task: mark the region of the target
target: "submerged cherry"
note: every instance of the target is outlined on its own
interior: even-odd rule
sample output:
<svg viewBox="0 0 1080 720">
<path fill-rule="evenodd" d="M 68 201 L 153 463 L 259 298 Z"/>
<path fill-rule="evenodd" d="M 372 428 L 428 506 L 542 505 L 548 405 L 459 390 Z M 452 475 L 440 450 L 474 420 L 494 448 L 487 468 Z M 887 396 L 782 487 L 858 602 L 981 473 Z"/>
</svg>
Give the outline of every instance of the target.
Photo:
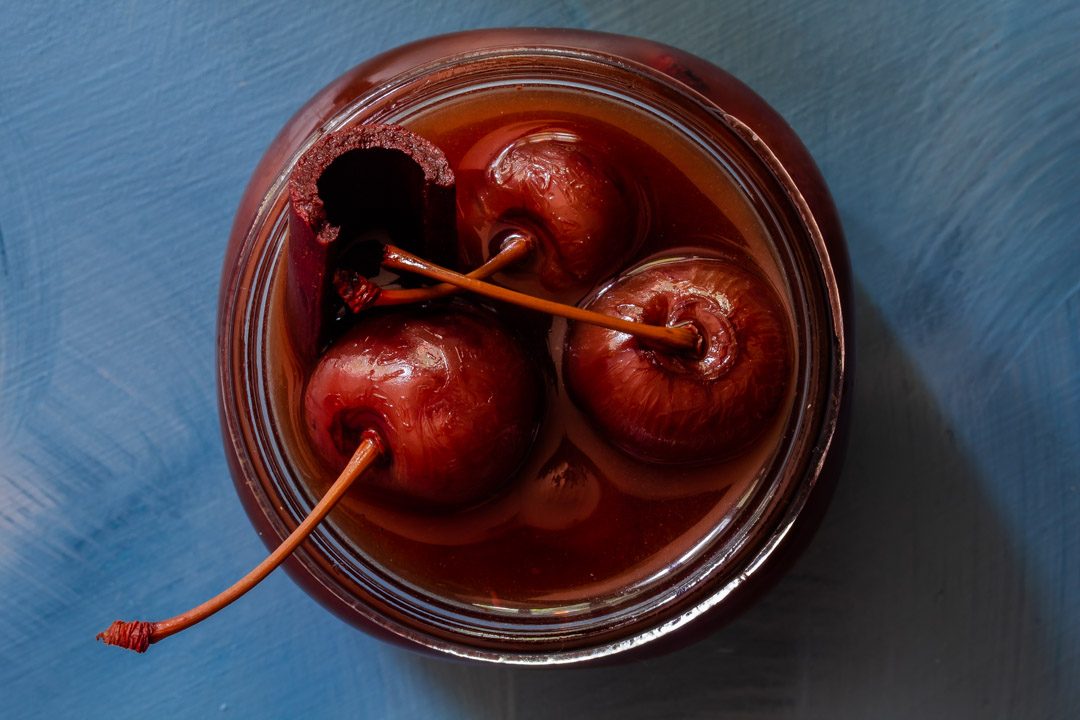
<svg viewBox="0 0 1080 720">
<path fill-rule="evenodd" d="M 537 475 L 526 480 L 522 490 L 523 495 L 521 515 L 522 522 L 531 527 L 551 531 L 561 531 L 587 521 L 592 516 L 600 502 L 601 495 L 602 473 L 593 461 L 572 442 L 565 435 L 553 455 L 544 463 Z"/>
<path fill-rule="evenodd" d="M 523 459 L 535 433 L 540 413 L 540 380 L 536 368 L 513 337 L 488 312 L 458 304 L 444 307 L 413 307 L 406 311 L 366 314 L 322 355 L 308 382 L 304 402 L 305 419 L 313 445 L 327 464 L 339 469 L 345 463 L 360 433 L 373 428 L 384 439 L 387 460 L 366 474 L 363 486 L 378 488 L 400 498 L 427 505 L 454 506 L 481 500 L 510 478 Z"/>
<path fill-rule="evenodd" d="M 592 283 L 612 271 L 636 244 L 636 217 L 644 203 L 633 191 L 631 184 L 617 172 L 600 138 L 584 138 L 581 132 L 561 125 L 531 122 L 508 125 L 485 136 L 468 151 L 457 167 L 460 241 L 465 262 L 471 266 L 484 261 L 498 249 L 488 247 L 491 238 L 508 227 L 528 229 L 541 239 L 540 257 L 533 267 L 544 287 L 555 290 Z"/>
<path fill-rule="evenodd" d="M 789 385 L 793 353 L 788 321 L 778 296 L 768 282 L 745 262 L 712 258 L 679 258 L 649 263 L 617 280 L 588 304 L 590 309 L 631 320 L 664 325 L 693 324 L 703 340 L 698 352 L 673 351 L 625 334 L 588 324 L 574 323 L 567 336 L 563 369 L 564 381 L 576 404 L 610 442 L 632 456 L 649 462 L 691 464 L 718 461 L 735 455 L 759 436 L 778 410 Z"/>
</svg>

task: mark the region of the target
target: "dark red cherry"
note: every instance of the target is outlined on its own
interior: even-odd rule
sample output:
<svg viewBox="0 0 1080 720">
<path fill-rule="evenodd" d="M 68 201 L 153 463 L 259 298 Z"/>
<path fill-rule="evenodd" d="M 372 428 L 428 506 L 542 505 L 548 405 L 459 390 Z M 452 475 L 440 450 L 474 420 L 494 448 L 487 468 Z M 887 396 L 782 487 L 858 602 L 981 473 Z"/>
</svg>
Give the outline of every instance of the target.
<svg viewBox="0 0 1080 720">
<path fill-rule="evenodd" d="M 535 233 L 540 240 L 539 258 L 531 267 L 547 289 L 558 290 L 591 283 L 613 271 L 637 244 L 637 212 L 643 202 L 640 191 L 633 195 L 628 182 L 617 173 L 601 139 L 584 137 L 578 131 L 555 124 L 514 123 L 486 135 L 466 153 L 458 167 L 458 228 L 464 263 L 478 266 L 499 249 L 489 245 L 507 227 L 518 227 Z"/>
<path fill-rule="evenodd" d="M 703 338 L 703 346 L 697 355 L 651 347 L 630 335 L 576 322 L 568 333 L 564 356 L 564 380 L 575 402 L 609 441 L 630 455 L 654 463 L 702 463 L 726 459 L 738 453 L 759 436 L 777 412 L 789 386 L 793 353 L 788 320 L 776 291 L 748 262 L 708 258 L 682 258 L 651 262 L 627 274 L 601 292 L 588 306 L 594 310 L 652 324 L 694 324 Z"/>
<path fill-rule="evenodd" d="M 389 460 L 371 470 L 362 482 L 395 495 L 432 505 L 460 505 L 484 498 L 512 475 L 522 461 L 534 437 L 540 414 L 540 383 L 537 370 L 513 337 L 488 313 L 460 306 L 421 308 L 364 316 L 326 351 L 310 377 L 305 394 L 305 417 L 312 444 L 330 467 L 343 468 L 364 429 L 374 428 L 384 440 Z"/>
</svg>

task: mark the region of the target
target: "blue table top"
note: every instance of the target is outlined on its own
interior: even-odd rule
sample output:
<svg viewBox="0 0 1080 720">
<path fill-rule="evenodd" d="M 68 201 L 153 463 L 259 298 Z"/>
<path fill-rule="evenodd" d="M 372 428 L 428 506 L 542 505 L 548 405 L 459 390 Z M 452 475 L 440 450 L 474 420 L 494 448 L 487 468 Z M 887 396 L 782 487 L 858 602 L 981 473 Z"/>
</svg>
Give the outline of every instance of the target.
<svg viewBox="0 0 1080 720">
<path fill-rule="evenodd" d="M 302 4 L 279 1 L 137 4 L 65 0 L 51 4 L 7 2 L 0 11 L 0 714 L 11 718 L 280 717 L 605 717 L 1080 718 L 1080 246 L 1080 5 L 1075 2 L 837 3 L 598 2 L 537 0 L 416 3 L 396 0 Z M 140 656 L 99 645 L 92 636 L 117 615 L 166 616 L 211 596 L 265 554 L 232 489 L 220 442 L 214 391 L 215 307 L 218 275 L 233 212 L 250 173 L 272 136 L 307 97 L 353 64 L 399 43 L 455 29 L 501 25 L 572 26 L 643 35 L 693 51 L 742 77 L 789 119 L 817 159 L 833 192 L 849 239 L 857 290 L 857 384 L 852 445 L 838 492 L 815 542 L 775 590 L 734 623 L 693 647 L 655 660 L 596 670 L 533 671 L 450 664 L 389 647 L 342 624 L 279 572 L 230 610 Z"/>
</svg>

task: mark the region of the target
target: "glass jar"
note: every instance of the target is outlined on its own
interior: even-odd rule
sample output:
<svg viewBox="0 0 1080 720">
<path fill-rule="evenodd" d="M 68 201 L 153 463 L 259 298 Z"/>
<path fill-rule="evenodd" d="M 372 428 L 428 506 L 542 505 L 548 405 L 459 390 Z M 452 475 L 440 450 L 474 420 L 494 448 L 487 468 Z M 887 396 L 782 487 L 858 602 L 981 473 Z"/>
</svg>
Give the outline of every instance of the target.
<svg viewBox="0 0 1080 720">
<path fill-rule="evenodd" d="M 240 203 L 225 259 L 219 301 L 219 394 L 223 437 L 235 484 L 246 511 L 268 546 L 277 546 L 317 502 L 297 473 L 273 402 L 268 354 L 273 287 L 287 233 L 287 179 L 298 158 L 322 135 L 358 123 L 394 123 L 425 107 L 483 87 L 532 84 L 594 93 L 632 104 L 685 135 L 728 170 L 770 228 L 775 254 L 789 292 L 796 343 L 795 400 L 777 447 L 761 476 L 723 521 L 708 531 L 693 548 L 647 581 L 572 607 L 502 609 L 458 602 L 419 589 L 375 564 L 330 523 L 324 523 L 286 564 L 287 571 L 310 594 L 347 621 L 377 636 L 432 653 L 489 662 L 540 665 L 595 663 L 650 654 L 699 637 L 755 598 L 791 561 L 820 521 L 838 474 L 850 404 L 852 309 L 847 256 L 838 219 L 827 189 L 809 154 L 786 123 L 746 86 L 713 65 L 675 49 L 641 39 L 583 31 L 514 29 L 474 31 L 428 39 L 393 50 L 354 68 L 314 96 L 285 126 L 260 162 Z"/>
</svg>

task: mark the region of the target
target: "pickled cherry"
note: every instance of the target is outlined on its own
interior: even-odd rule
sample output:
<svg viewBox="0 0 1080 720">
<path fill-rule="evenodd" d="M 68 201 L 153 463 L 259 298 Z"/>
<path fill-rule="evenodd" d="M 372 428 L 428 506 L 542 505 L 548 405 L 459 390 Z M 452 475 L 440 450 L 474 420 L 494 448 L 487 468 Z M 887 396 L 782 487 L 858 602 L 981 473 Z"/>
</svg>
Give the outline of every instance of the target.
<svg viewBox="0 0 1080 720">
<path fill-rule="evenodd" d="M 507 226 L 527 229 L 540 239 L 540 257 L 527 270 L 537 275 L 543 287 L 553 290 L 586 286 L 615 270 L 636 246 L 638 230 L 636 217 L 644 211 L 644 198 L 618 170 L 615 160 L 602 138 L 564 124 L 534 123 L 510 124 L 484 136 L 468 151 L 457 166 L 458 185 L 459 233 L 462 252 L 472 265 L 498 251 L 488 245 Z"/>
<path fill-rule="evenodd" d="M 303 402 L 309 438 L 327 466 L 336 472 L 344 465 L 364 430 L 377 430 L 386 447 L 386 461 L 369 470 L 361 485 L 419 505 L 458 506 L 486 499 L 513 475 L 524 459 L 542 413 L 540 382 L 536 368 L 517 341 L 487 312 L 457 304 L 447 307 L 413 307 L 387 312 L 366 314 L 322 355 L 308 382 Z"/>
<path fill-rule="evenodd" d="M 692 324 L 704 343 L 697 353 L 682 353 L 652 346 L 629 335 L 583 323 L 575 323 L 568 334 L 564 356 L 564 379 L 575 402 L 609 441 L 627 453 L 646 462 L 693 464 L 719 461 L 737 454 L 762 433 L 778 410 L 789 386 L 793 352 L 788 322 L 779 297 L 760 273 L 744 262 L 716 258 L 694 257 L 652 262 L 619 278 L 587 304 L 590 309 L 656 325 Z"/>
</svg>

